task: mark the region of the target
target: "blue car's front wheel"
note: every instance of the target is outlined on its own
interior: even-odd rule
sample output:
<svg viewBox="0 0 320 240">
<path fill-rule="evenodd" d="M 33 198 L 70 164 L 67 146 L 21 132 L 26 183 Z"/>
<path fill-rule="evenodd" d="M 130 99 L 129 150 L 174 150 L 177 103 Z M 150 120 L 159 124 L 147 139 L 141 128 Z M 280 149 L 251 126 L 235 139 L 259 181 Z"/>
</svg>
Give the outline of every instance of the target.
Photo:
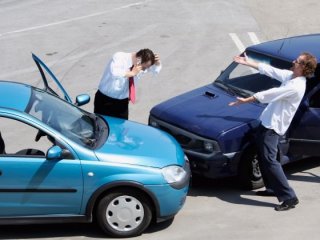
<svg viewBox="0 0 320 240">
<path fill-rule="evenodd" d="M 140 234 L 148 227 L 150 223 L 152 218 L 152 214 L 151 207 L 149 202 L 143 195 L 136 192 L 135 190 L 127 188 L 116 190 L 110 193 L 101 199 L 98 205 L 97 212 L 97 219 L 99 224 L 103 230 L 112 236 L 117 237 L 129 237 L 136 236 Z"/>
</svg>

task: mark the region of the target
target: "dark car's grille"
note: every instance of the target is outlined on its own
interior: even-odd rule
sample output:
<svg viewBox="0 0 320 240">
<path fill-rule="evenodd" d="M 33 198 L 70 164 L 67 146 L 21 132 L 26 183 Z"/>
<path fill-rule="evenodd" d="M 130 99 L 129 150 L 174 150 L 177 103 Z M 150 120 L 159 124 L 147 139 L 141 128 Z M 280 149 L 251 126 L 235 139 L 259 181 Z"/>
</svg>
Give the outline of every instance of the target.
<svg viewBox="0 0 320 240">
<path fill-rule="evenodd" d="M 192 140 L 192 139 L 186 136 L 179 134 L 178 135 L 174 135 L 174 136 L 181 145 L 188 145 Z"/>
<path fill-rule="evenodd" d="M 192 140 L 192 138 L 186 136 L 176 132 L 177 131 L 175 131 L 163 126 L 164 125 L 160 125 L 159 128 L 164 131 L 172 135 L 182 146 L 186 146 L 186 145 L 190 144 L 190 143 Z"/>
<path fill-rule="evenodd" d="M 201 137 L 189 132 L 186 130 L 182 129 L 170 124 L 154 118 L 152 118 L 152 121 L 156 121 L 156 126 L 162 130 L 168 133 L 174 137 L 182 147 L 183 149 L 188 150 L 195 151 L 201 153 L 207 153 L 205 149 L 204 148 L 204 142 L 209 142 L 213 143 L 215 141 Z M 220 147 L 216 144 L 213 144 L 216 152 L 219 148 Z"/>
</svg>

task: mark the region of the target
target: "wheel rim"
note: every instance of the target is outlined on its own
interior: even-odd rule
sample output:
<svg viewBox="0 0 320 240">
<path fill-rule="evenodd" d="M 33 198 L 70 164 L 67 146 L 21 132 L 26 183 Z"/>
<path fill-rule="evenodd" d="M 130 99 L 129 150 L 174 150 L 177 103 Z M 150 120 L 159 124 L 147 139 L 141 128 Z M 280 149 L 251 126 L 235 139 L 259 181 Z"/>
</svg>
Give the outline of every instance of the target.
<svg viewBox="0 0 320 240">
<path fill-rule="evenodd" d="M 106 210 L 106 218 L 109 225 L 115 230 L 125 232 L 133 230 L 139 226 L 142 222 L 144 218 L 144 211 L 142 203 L 137 199 L 131 196 L 123 195 L 125 196 L 120 196 L 112 200 L 109 204 Z"/>
<path fill-rule="evenodd" d="M 258 179 L 261 178 L 261 173 L 258 161 L 257 156 L 254 156 L 253 160 L 252 161 L 252 173 L 254 177 Z"/>
</svg>

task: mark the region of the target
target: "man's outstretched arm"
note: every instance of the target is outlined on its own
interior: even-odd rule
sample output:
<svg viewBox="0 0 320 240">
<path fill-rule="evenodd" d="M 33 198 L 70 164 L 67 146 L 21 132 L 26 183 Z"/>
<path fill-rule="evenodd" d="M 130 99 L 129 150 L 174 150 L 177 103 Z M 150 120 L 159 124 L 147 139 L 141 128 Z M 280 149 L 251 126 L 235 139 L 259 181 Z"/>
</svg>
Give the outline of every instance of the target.
<svg viewBox="0 0 320 240">
<path fill-rule="evenodd" d="M 248 66 L 253 68 L 257 70 L 258 70 L 258 63 L 252 60 L 249 60 L 249 59 L 246 54 L 247 53 L 244 53 L 244 57 L 242 57 L 239 55 L 234 57 L 234 61 L 240 64 Z"/>
</svg>

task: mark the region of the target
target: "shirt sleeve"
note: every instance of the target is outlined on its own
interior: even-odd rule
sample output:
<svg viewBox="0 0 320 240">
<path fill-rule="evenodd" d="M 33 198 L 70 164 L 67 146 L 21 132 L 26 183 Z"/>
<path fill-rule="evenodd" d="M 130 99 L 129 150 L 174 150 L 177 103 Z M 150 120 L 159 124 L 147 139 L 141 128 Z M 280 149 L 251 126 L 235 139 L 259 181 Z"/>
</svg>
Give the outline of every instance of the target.
<svg viewBox="0 0 320 240">
<path fill-rule="evenodd" d="M 276 68 L 264 63 L 259 63 L 258 68 L 260 73 L 268 76 L 282 82 L 287 80 L 291 78 L 292 78 L 292 76 L 293 72 L 289 70 L 280 69 Z"/>
<path fill-rule="evenodd" d="M 110 71 L 113 76 L 118 77 L 124 77 L 128 70 L 125 66 L 124 62 L 125 60 L 121 54 L 119 53 L 117 53 L 113 55 L 110 65 Z"/>
<path fill-rule="evenodd" d="M 148 70 L 149 73 L 149 71 L 152 72 L 154 74 L 158 74 L 161 70 L 162 69 L 162 65 L 160 62 L 160 65 L 155 65 L 155 64 L 151 66 Z"/>
<path fill-rule="evenodd" d="M 297 94 L 297 90 L 294 88 L 293 84 L 287 84 L 287 85 L 269 89 L 264 91 L 259 92 L 254 94 L 253 97 L 262 103 L 268 103 L 276 101 L 290 97 L 296 94 Z"/>
</svg>

